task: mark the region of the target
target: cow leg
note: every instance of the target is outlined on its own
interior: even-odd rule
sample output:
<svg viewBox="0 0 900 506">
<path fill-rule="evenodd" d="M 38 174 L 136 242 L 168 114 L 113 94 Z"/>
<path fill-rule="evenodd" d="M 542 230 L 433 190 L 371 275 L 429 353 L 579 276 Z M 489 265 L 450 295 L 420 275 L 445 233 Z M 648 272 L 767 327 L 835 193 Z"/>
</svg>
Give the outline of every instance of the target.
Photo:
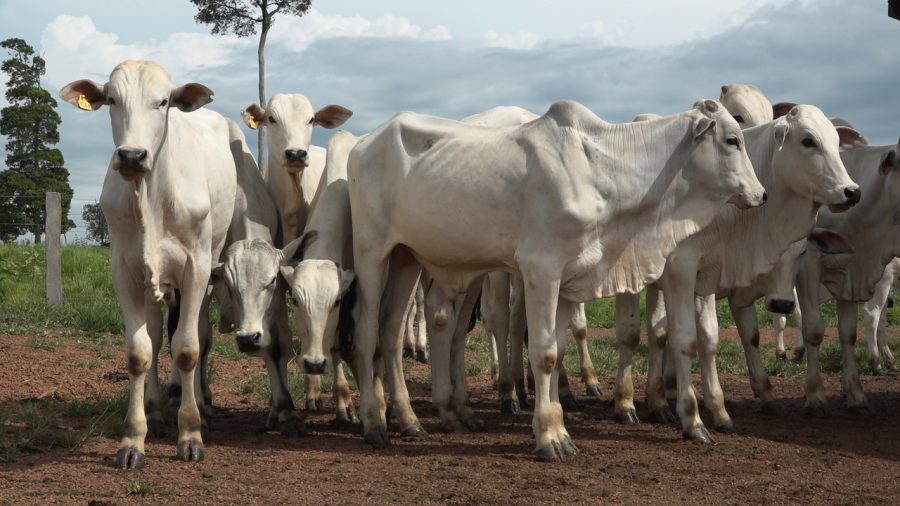
<svg viewBox="0 0 900 506">
<path fill-rule="evenodd" d="M 894 357 L 889 345 L 886 327 L 888 318 L 886 309 L 881 314 L 878 323 L 877 343 L 881 353 L 882 362 L 888 371 L 897 371 L 897 368 Z"/>
<path fill-rule="evenodd" d="M 124 434 L 115 458 L 115 464 L 117 468 L 133 469 L 139 467 L 144 460 L 145 450 L 144 444 L 147 432 L 147 422 L 144 403 L 144 387 L 147 374 L 152 362 L 152 341 L 147 331 L 146 315 L 155 307 L 158 312 L 159 306 L 147 295 L 146 299 L 143 283 L 132 278 L 123 265 L 113 262 L 112 267 L 113 280 L 119 301 L 122 307 L 126 330 L 125 337 L 126 358 L 129 377 L 129 395 L 128 408 L 123 429 Z"/>
<path fill-rule="evenodd" d="M 404 358 L 413 358 L 415 355 L 415 301 L 410 307 L 405 316 L 405 327 L 403 339 L 403 354 Z"/>
<path fill-rule="evenodd" d="M 795 302 L 794 314 L 797 327 L 799 331 L 797 333 L 797 343 L 794 348 L 794 353 L 793 360 L 798 363 L 802 361 L 805 351 L 804 337 L 802 332 L 803 322 L 802 312 L 799 301 L 797 290 L 795 286 L 794 292 Z"/>
<path fill-rule="evenodd" d="M 632 372 L 632 367 L 634 352 L 640 340 L 640 294 L 624 294 L 616 296 L 616 334 L 618 342 L 619 359 L 614 390 L 614 418 L 618 423 L 634 424 L 639 422 L 634 403 L 634 390 Z"/>
<path fill-rule="evenodd" d="M 457 415 L 459 420 L 468 431 L 479 431 L 483 429 L 483 422 L 477 418 L 474 411 L 468 404 L 469 395 L 467 385 L 467 378 L 465 362 L 465 346 L 470 316 L 479 296 L 483 280 L 479 279 L 472 283 L 464 296 L 458 299 L 459 309 L 456 310 L 456 323 L 452 338 L 450 367 L 451 379 L 453 387 L 453 408 Z"/>
<path fill-rule="evenodd" d="M 784 333 L 787 323 L 786 315 L 778 313 L 773 313 L 773 328 L 776 338 L 776 358 L 779 360 L 786 360 L 787 356 L 784 340 Z M 744 345 L 745 353 L 746 355 L 746 342 Z M 749 365 L 749 357 L 748 359 L 748 367 Z"/>
<path fill-rule="evenodd" d="M 158 371 L 159 354 L 162 342 L 162 314 L 160 308 L 160 304 L 145 294 L 144 307 L 147 324 L 147 328 L 152 347 L 152 357 L 147 379 L 145 385 L 145 394 L 144 405 L 148 428 L 148 434 L 152 437 L 162 437 L 165 431 L 165 426 L 161 409 L 161 394 Z"/>
<path fill-rule="evenodd" d="M 718 377 L 716 362 L 716 355 L 718 350 L 719 330 L 716 312 L 716 305 L 715 294 L 705 296 L 699 296 L 695 298 L 695 303 L 699 362 L 701 374 L 701 384 L 704 395 L 703 399 L 705 407 L 712 413 L 716 430 L 720 432 L 733 432 L 734 425 L 724 405 L 724 395 Z"/>
<path fill-rule="evenodd" d="M 649 354 L 648 361 L 648 373 L 646 391 L 646 396 L 650 420 L 659 423 L 674 423 L 676 419 L 666 399 L 663 377 L 663 371 L 665 359 L 665 350 L 668 342 L 667 323 L 663 292 L 656 286 L 651 285 L 647 289 L 647 310 L 648 318 L 647 327 Z"/>
<path fill-rule="evenodd" d="M 403 371 L 402 351 L 404 324 L 404 318 L 413 302 L 415 291 L 422 269 L 420 265 L 407 253 L 394 253 L 389 270 L 391 274 L 388 304 L 385 321 L 385 325 L 380 344 L 385 362 L 386 379 L 390 387 L 392 413 L 399 420 L 401 436 L 414 437 L 424 434 L 424 430 L 412 409 Z"/>
<path fill-rule="evenodd" d="M 416 330 L 415 352 L 416 360 L 424 364 L 428 364 L 429 358 L 427 348 L 427 327 L 424 315 L 424 289 L 422 279 L 417 285 L 415 297 L 415 312 Z"/>
<path fill-rule="evenodd" d="M 489 331 L 490 332 L 486 332 L 486 336 L 489 348 L 489 355 L 491 360 L 490 373 L 494 388 L 499 391 L 500 373 L 499 356 L 497 340 L 498 340 L 494 333 Z"/>
<path fill-rule="evenodd" d="M 350 387 L 344 372 L 344 367 L 339 352 L 333 352 L 332 357 L 334 365 L 334 382 L 333 391 L 336 414 L 335 419 L 335 423 L 339 425 L 357 423 L 358 419 L 353 405 Z"/>
<path fill-rule="evenodd" d="M 525 288 L 526 315 L 529 332 L 528 353 L 535 380 L 535 404 L 532 424 L 536 442 L 535 454 L 541 460 L 557 461 L 578 452 L 564 426 L 563 410 L 558 400 L 558 383 L 560 355 L 560 344 L 565 345 L 565 330 L 574 310 L 573 304 L 559 298 L 559 272 L 551 274 L 543 263 L 526 263 L 523 258 L 520 262 Z"/>
<path fill-rule="evenodd" d="M 440 286 L 433 286 L 428 292 L 425 299 L 425 314 L 431 333 L 432 403 L 438 411 L 442 427 L 445 431 L 464 431 L 465 429 L 452 408 L 451 403 L 453 392 L 451 365 L 452 344 L 454 325 L 459 319 L 455 312 L 455 306 L 446 296 Z"/>
<path fill-rule="evenodd" d="M 819 347 L 824 337 L 825 325 L 821 313 L 818 300 L 818 279 L 814 276 L 806 273 L 805 269 L 801 269 L 798 275 L 798 300 L 802 306 L 803 316 L 801 330 L 806 347 L 807 370 L 806 375 L 806 397 L 804 411 L 807 415 L 816 416 L 823 416 L 826 411 L 827 403 L 819 369 Z"/>
<path fill-rule="evenodd" d="M 272 430 L 277 429 L 282 435 L 290 437 L 304 436 L 308 434 L 304 421 L 296 412 L 286 379 L 287 360 L 293 353 L 291 342 L 292 337 L 289 328 L 285 334 L 281 324 L 275 323 L 269 327 L 273 338 L 269 347 L 264 351 L 263 356 L 270 381 L 271 399 L 270 413 L 267 422 L 267 429 Z M 274 303 L 278 303 L 278 295 Z M 285 304 L 282 299 L 281 304 Z"/>
<path fill-rule="evenodd" d="M 325 408 L 322 397 L 322 375 L 315 375 L 305 374 L 306 383 L 305 404 L 307 410 L 312 411 L 319 411 Z"/>
<path fill-rule="evenodd" d="M 882 329 L 880 324 L 882 319 L 886 320 L 886 316 L 885 311 L 893 280 L 893 274 L 890 269 L 886 269 L 885 274 L 882 278 L 876 285 L 873 297 L 864 304 L 864 330 L 866 337 L 867 347 L 870 367 L 873 374 L 877 375 L 882 373 L 878 335 Z"/>
<path fill-rule="evenodd" d="M 527 327 L 524 292 L 524 285 L 520 276 L 511 276 L 510 281 L 511 286 L 509 312 L 510 310 L 509 325 L 510 367 L 519 407 L 524 409 L 530 407 L 524 367 L 524 346 L 526 337 Z"/>
<path fill-rule="evenodd" d="M 737 307 L 730 298 L 729 304 L 742 344 L 749 372 L 751 387 L 754 393 L 762 401 L 762 412 L 770 414 L 777 414 L 784 411 L 772 392 L 772 387 L 764 364 L 759 351 L 759 332 L 756 309 L 754 305 L 743 307 Z"/>
<path fill-rule="evenodd" d="M 837 300 L 838 331 L 841 344 L 843 359 L 843 388 L 846 393 L 848 410 L 858 414 L 871 414 L 866 397 L 862 389 L 856 364 L 855 347 L 857 336 L 857 306 L 856 302 Z"/>
<path fill-rule="evenodd" d="M 200 350 L 199 363 L 199 373 L 195 377 L 195 397 L 201 401 L 198 406 L 201 416 L 202 435 L 204 440 L 209 439 L 209 431 L 212 425 L 211 421 L 213 413 L 212 404 L 212 395 L 209 383 L 209 356 L 213 343 L 212 326 L 209 317 L 209 308 L 212 292 L 208 289 L 201 305 L 200 317 L 198 321 L 198 334 Z"/>
<path fill-rule="evenodd" d="M 521 409 L 514 391 L 515 385 L 508 343 L 510 332 L 510 274 L 497 272 L 488 274 L 484 279 L 482 291 L 482 312 L 485 326 L 492 340 L 492 352 L 497 363 L 497 375 L 496 386 L 500 400 L 500 413 L 518 413 Z M 516 360 L 514 354 L 511 360 Z M 520 363 L 522 362 L 520 353 Z"/>
<path fill-rule="evenodd" d="M 600 397 L 602 394 L 602 389 L 590 356 L 586 338 L 587 336 L 587 323 L 584 303 L 580 303 L 576 305 L 575 314 L 569 324 L 571 329 L 576 343 L 580 361 L 580 371 L 583 383 L 585 386 L 587 396 L 594 397 Z"/>
</svg>

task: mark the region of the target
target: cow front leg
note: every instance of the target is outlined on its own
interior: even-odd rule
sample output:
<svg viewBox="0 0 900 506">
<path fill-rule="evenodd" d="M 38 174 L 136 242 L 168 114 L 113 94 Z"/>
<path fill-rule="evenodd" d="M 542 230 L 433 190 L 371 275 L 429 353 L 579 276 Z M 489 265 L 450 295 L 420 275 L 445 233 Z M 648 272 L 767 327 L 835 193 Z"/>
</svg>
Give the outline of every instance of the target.
<svg viewBox="0 0 900 506">
<path fill-rule="evenodd" d="M 452 338 L 450 367 L 451 381 L 453 386 L 452 405 L 460 423 L 464 426 L 467 431 L 482 431 L 484 424 L 477 416 L 474 411 L 468 404 L 469 395 L 468 390 L 465 360 L 466 338 L 468 331 L 468 326 L 472 312 L 479 295 L 479 289 L 482 285 L 482 280 L 478 279 L 471 284 L 465 295 L 458 300 L 456 314 L 456 323 Z"/>
<path fill-rule="evenodd" d="M 305 391 L 305 406 L 308 411 L 319 411 L 325 408 L 322 397 L 322 375 L 317 375 L 305 374 L 305 382 L 306 386 Z"/>
<path fill-rule="evenodd" d="M 843 366 L 843 386 L 847 399 L 847 406 L 850 411 L 857 414 L 872 414 L 862 388 L 856 363 L 855 348 L 857 337 L 857 304 L 853 302 L 837 300 L 838 330 L 842 350 Z"/>
<path fill-rule="evenodd" d="M 433 286 L 427 293 L 425 301 L 425 312 L 431 335 L 431 357 L 432 403 L 438 412 L 442 429 L 446 431 L 465 432 L 465 428 L 459 420 L 451 404 L 453 389 L 451 367 L 452 341 L 455 324 L 459 319 L 456 314 L 454 305 L 446 296 L 440 286 Z"/>
<path fill-rule="evenodd" d="M 803 316 L 801 330 L 806 347 L 807 368 L 805 385 L 806 393 L 804 412 L 811 416 L 824 416 L 827 408 L 827 403 L 819 369 L 819 347 L 824 337 L 825 325 L 820 310 L 818 300 L 818 283 L 816 279 L 806 281 L 804 272 L 801 270 L 798 280 L 798 299 L 802 306 Z M 801 283 L 809 284 L 809 287 L 801 287 Z"/>
<path fill-rule="evenodd" d="M 749 372 L 751 387 L 754 393 L 762 401 L 762 412 L 770 414 L 777 414 L 784 411 L 773 394 L 771 384 L 759 351 L 759 332 L 756 309 L 753 305 L 745 307 L 737 307 L 730 298 L 729 304 L 742 344 Z"/>
<path fill-rule="evenodd" d="M 875 287 L 875 291 L 872 298 L 863 305 L 864 319 L 863 326 L 866 339 L 870 368 L 873 374 L 878 375 L 883 373 L 880 358 L 879 333 L 883 333 L 881 321 L 886 319 L 885 311 L 893 279 L 892 269 L 886 269 L 885 274 Z"/>
<path fill-rule="evenodd" d="M 633 356 L 640 339 L 640 294 L 624 294 L 616 297 L 616 335 L 618 343 L 619 360 L 614 391 L 614 418 L 618 423 L 633 424 L 640 423 L 634 404 L 634 391 L 632 371 Z"/>
<path fill-rule="evenodd" d="M 715 294 L 696 297 L 695 306 L 697 322 L 698 350 L 702 387 L 705 407 L 713 415 L 715 429 L 720 432 L 733 432 L 734 425 L 724 405 L 724 395 L 718 377 L 716 362 L 716 356 L 718 349 L 719 329 L 717 320 Z"/>
<path fill-rule="evenodd" d="M 481 300 L 483 321 L 491 343 L 492 363 L 491 369 L 493 377 L 496 363 L 496 376 L 494 383 L 499 395 L 501 413 L 517 413 L 521 410 L 514 391 L 515 387 L 512 373 L 508 343 L 510 327 L 510 274 L 501 272 L 489 273 L 484 279 Z"/>
<path fill-rule="evenodd" d="M 335 423 L 339 425 L 350 425 L 359 422 L 353 405 L 351 389 L 344 372 L 344 365 L 338 352 L 333 352 L 332 357 L 334 365 L 334 384 L 333 391 L 335 407 Z"/>
<path fill-rule="evenodd" d="M 415 437 L 426 434 L 411 406 L 403 369 L 402 353 L 404 326 L 404 318 L 413 302 L 416 287 L 422 270 L 418 263 L 408 253 L 400 252 L 393 255 L 390 266 L 389 298 L 384 327 L 380 343 L 385 363 L 386 379 L 390 387 L 392 414 L 399 422 L 401 435 L 405 437 Z"/>
<path fill-rule="evenodd" d="M 195 395 L 199 402 L 198 406 L 201 416 L 202 435 L 204 441 L 208 441 L 212 423 L 213 410 L 211 390 L 209 384 L 209 357 L 213 343 L 212 327 L 209 316 L 209 306 L 211 301 L 212 289 L 208 288 L 203 300 L 198 321 L 198 335 L 200 350 L 198 373 L 195 377 Z"/>
<path fill-rule="evenodd" d="M 785 314 L 775 313 L 773 316 L 773 328 L 776 339 L 776 359 L 781 360 L 786 360 L 787 356 L 784 338 L 784 334 L 787 324 L 787 318 Z M 746 354 L 746 343 L 744 347 Z M 748 366 L 749 364 L 749 358 L 748 360 Z"/>
<path fill-rule="evenodd" d="M 656 286 L 648 286 L 647 291 L 647 311 L 648 317 L 647 328 L 649 353 L 648 360 L 648 372 L 646 390 L 646 399 L 649 412 L 648 419 L 654 422 L 666 424 L 674 423 L 676 420 L 673 412 L 666 399 L 663 376 L 663 370 L 665 362 L 665 352 L 668 342 L 667 322 L 663 292 Z"/>
<path fill-rule="evenodd" d="M 598 377 L 590 356 L 587 341 L 587 323 L 584 303 L 579 303 L 576 307 L 575 314 L 569 324 L 574 337 L 579 355 L 581 377 L 586 390 L 586 395 L 592 397 L 602 397 L 602 390 Z"/>
</svg>

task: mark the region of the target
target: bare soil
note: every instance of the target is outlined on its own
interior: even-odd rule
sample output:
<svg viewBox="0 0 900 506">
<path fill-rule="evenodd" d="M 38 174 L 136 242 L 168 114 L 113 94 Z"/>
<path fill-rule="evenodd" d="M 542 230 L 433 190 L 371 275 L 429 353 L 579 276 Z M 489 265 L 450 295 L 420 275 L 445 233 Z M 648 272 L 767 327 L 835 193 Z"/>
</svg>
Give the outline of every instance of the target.
<svg viewBox="0 0 900 506">
<path fill-rule="evenodd" d="M 577 375 L 569 379 L 587 409 L 567 415 L 566 424 L 582 453 L 559 464 L 539 463 L 532 458 L 531 413 L 501 416 L 488 374 L 470 378 L 473 405 L 486 422 L 485 432 L 470 434 L 440 434 L 437 417 L 429 402 L 429 367 L 407 360 L 408 380 L 415 408 L 429 434 L 418 440 L 393 439 L 388 450 L 372 451 L 357 431 L 332 427 L 330 413 L 306 413 L 312 436 L 293 439 L 263 430 L 268 406 L 256 393 L 238 394 L 235 383 L 264 371 L 261 360 L 215 357 L 214 401 L 216 414 L 205 461 L 195 465 L 174 460 L 176 432 L 173 424 L 163 439 L 148 440 L 145 467 L 128 472 L 113 468 L 117 439 L 102 435 L 74 448 L 50 446 L 29 448 L 11 462 L 0 463 L 0 504 L 102 504 L 413 503 L 511 503 L 515 502 L 683 504 L 759 504 L 763 503 L 896 504 L 900 501 L 900 376 L 863 376 L 862 381 L 875 414 L 863 418 L 844 411 L 839 375 L 825 375 L 831 411 L 825 419 L 803 417 L 803 376 L 771 378 L 787 410 L 780 416 L 763 415 L 745 377 L 726 375 L 721 378 L 736 427 L 734 434 L 715 434 L 717 445 L 700 445 L 682 442 L 678 427 L 645 423 L 627 426 L 612 421 L 612 377 L 603 377 L 604 398 L 587 400 Z M 127 381 L 120 336 L 114 356 L 105 359 L 72 337 L 53 334 L 40 339 L 49 346 L 25 345 L 34 336 L 0 335 L 0 409 L 12 410 L 37 400 L 58 410 L 50 415 L 57 430 L 79 432 L 92 420 L 69 415 L 72 405 L 122 394 Z M 0 424 L 0 446 L 27 429 L 18 423 Z M 636 376 L 637 399 L 643 400 L 644 376 Z M 591 337 L 610 334 L 609 330 L 591 329 Z M 723 329 L 723 338 L 735 338 L 733 329 Z M 639 416 L 647 413 L 642 403 L 638 405 Z"/>
</svg>

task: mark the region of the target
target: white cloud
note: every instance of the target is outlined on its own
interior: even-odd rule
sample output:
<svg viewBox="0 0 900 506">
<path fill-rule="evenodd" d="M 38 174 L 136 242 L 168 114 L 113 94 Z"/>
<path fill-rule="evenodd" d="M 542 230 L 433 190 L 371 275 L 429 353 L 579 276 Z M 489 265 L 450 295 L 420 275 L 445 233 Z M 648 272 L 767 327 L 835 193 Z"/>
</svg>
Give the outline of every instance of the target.
<svg viewBox="0 0 900 506">
<path fill-rule="evenodd" d="M 540 41 L 540 37 L 536 34 L 529 32 L 521 31 L 510 33 L 498 33 L 492 30 L 485 33 L 485 42 L 488 47 L 499 47 L 509 49 L 524 50 L 533 49 Z"/>
<path fill-rule="evenodd" d="M 441 41 L 452 40 L 453 36 L 449 29 L 443 25 L 437 25 L 431 29 L 424 34 L 422 38 L 426 40 L 434 40 Z"/>
</svg>

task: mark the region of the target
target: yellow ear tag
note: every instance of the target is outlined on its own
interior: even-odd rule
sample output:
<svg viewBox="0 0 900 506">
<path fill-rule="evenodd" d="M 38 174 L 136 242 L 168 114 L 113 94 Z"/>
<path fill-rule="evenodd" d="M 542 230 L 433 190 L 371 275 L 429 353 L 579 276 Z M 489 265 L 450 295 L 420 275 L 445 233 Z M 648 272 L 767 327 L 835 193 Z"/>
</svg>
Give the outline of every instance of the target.
<svg viewBox="0 0 900 506">
<path fill-rule="evenodd" d="M 83 110 L 90 111 L 94 110 L 92 106 L 88 100 L 87 100 L 85 95 L 81 94 L 78 99 L 78 107 Z"/>
<path fill-rule="evenodd" d="M 248 115 L 248 123 L 251 129 L 257 129 L 259 125 L 255 119 L 252 115 Z"/>
</svg>

